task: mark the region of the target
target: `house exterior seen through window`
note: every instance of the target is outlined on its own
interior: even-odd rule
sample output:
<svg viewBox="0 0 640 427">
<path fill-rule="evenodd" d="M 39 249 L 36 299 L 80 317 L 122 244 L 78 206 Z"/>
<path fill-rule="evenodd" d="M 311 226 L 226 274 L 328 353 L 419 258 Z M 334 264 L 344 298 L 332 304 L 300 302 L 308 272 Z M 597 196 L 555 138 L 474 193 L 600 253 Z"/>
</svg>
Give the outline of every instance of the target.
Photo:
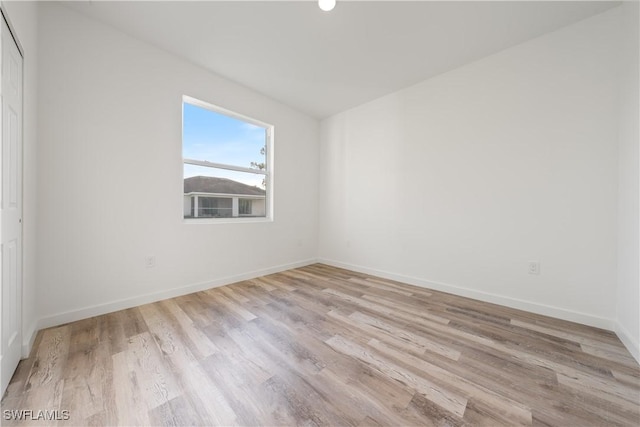
<svg viewBox="0 0 640 427">
<path fill-rule="evenodd" d="M 184 219 L 229 218 L 271 218 L 271 204 L 270 156 L 273 130 L 272 126 L 186 96 L 183 99 L 183 214 Z"/>
</svg>

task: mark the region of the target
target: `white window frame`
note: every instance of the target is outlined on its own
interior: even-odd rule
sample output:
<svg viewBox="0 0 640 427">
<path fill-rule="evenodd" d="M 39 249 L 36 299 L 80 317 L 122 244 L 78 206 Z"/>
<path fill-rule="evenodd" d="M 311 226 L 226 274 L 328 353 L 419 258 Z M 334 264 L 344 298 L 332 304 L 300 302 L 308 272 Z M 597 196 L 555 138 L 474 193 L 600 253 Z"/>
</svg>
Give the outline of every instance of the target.
<svg viewBox="0 0 640 427">
<path fill-rule="evenodd" d="M 204 224 L 211 223 L 261 222 L 269 222 L 273 221 L 273 196 L 274 192 L 273 185 L 273 156 L 274 126 L 269 124 L 235 112 L 183 94 L 182 101 L 182 122 L 181 145 L 181 152 L 184 152 L 183 142 L 184 130 L 184 104 L 186 103 L 243 121 L 265 129 L 266 130 L 265 151 L 265 169 L 263 170 L 247 167 L 226 164 L 194 159 L 182 158 L 182 169 L 187 164 L 218 169 L 223 169 L 262 175 L 265 182 L 266 191 L 265 194 L 265 217 L 249 217 L 215 218 L 185 218 L 181 215 L 184 223 Z M 183 200 L 184 192 L 182 192 L 180 200 Z M 184 180 L 184 173 L 182 173 L 182 180 Z"/>
</svg>

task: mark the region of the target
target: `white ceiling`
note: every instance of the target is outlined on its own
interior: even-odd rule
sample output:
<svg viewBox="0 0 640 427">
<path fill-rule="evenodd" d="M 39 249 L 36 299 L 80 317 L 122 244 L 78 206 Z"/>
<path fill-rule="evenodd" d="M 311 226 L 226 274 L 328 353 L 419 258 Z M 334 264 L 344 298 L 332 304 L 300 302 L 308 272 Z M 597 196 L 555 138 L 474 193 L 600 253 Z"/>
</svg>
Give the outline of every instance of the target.
<svg viewBox="0 0 640 427">
<path fill-rule="evenodd" d="M 521 1 L 472 2 L 400 1 L 340 1 L 332 12 L 321 12 L 314 1 L 275 1 L 121 2 L 69 2 L 67 6 L 188 60 L 213 72 L 251 88 L 315 117 L 322 118 L 345 110 L 598 13 L 620 4 L 612 1 L 525 2 Z"/>
</svg>

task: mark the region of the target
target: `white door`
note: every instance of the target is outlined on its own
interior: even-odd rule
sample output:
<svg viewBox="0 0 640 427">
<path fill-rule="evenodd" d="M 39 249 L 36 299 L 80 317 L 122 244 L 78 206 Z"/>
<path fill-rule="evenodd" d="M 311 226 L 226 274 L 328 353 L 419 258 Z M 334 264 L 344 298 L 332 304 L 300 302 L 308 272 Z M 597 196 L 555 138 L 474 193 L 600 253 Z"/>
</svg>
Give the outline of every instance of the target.
<svg viewBox="0 0 640 427">
<path fill-rule="evenodd" d="M 2 110 L 1 193 L 0 211 L 1 219 L 1 288 L 1 360 L 0 383 L 1 390 L 3 394 L 21 358 L 22 332 L 21 316 L 22 292 L 22 57 L 7 25 L 4 19 L 0 17 L 2 27 L 1 32 L 1 79 L 0 94 L 2 101 Z"/>
</svg>

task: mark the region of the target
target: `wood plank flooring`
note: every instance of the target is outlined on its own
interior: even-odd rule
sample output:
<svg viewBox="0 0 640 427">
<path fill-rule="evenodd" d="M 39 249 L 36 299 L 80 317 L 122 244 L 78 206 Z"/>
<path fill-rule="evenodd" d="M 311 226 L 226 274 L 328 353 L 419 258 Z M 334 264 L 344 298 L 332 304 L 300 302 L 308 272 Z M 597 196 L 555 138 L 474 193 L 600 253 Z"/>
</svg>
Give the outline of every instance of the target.
<svg viewBox="0 0 640 427">
<path fill-rule="evenodd" d="M 580 426 L 640 426 L 640 368 L 614 333 L 318 264 L 39 331 L 31 357 L 21 362 L 2 401 L 2 425 L 98 425 L 405 426 L 472 426 L 525 425 Z M 27 421 L 7 420 L 7 411 L 22 415 Z"/>
</svg>

